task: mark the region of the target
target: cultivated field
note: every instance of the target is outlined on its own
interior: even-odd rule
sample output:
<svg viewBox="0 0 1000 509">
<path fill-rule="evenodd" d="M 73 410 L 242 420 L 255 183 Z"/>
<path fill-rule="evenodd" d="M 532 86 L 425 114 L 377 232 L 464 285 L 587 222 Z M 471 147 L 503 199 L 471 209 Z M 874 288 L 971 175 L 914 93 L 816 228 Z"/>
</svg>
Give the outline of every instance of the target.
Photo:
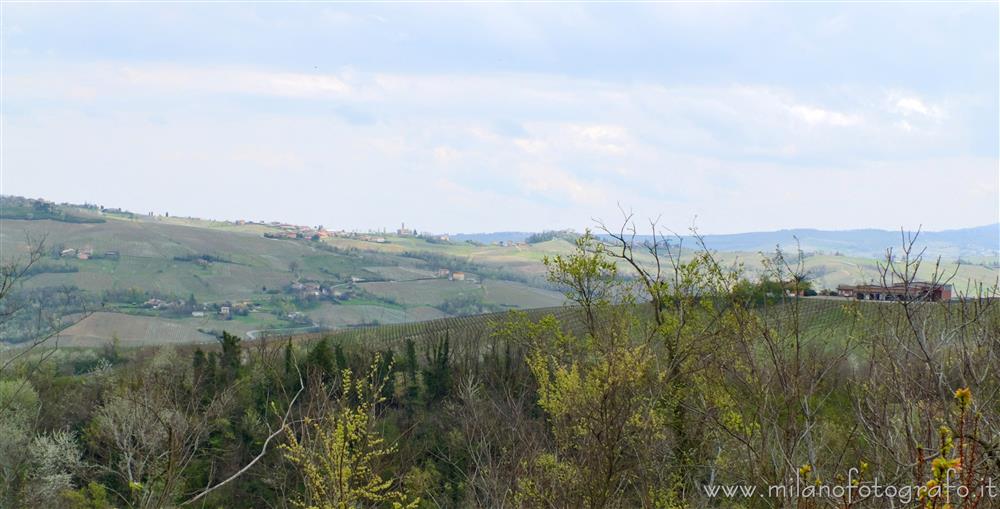
<svg viewBox="0 0 1000 509">
<path fill-rule="evenodd" d="M 122 346 L 133 346 L 163 344 L 215 343 L 215 336 L 201 331 L 224 330 L 244 336 L 251 326 L 236 320 L 196 319 L 173 319 L 105 312 L 96 312 L 64 330 L 57 336 L 60 346 L 86 347 L 101 346 L 117 338 Z"/>
</svg>

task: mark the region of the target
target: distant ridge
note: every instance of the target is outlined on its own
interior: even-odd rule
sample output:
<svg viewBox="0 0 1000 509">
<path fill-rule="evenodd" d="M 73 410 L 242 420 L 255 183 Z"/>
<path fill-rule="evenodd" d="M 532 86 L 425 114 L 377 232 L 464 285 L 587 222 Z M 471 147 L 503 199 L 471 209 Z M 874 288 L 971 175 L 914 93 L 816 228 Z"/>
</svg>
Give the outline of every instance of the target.
<svg viewBox="0 0 1000 509">
<path fill-rule="evenodd" d="M 831 230 L 807 229 L 785 229 L 776 231 L 707 235 L 703 237 L 709 249 L 721 251 L 770 251 L 779 245 L 786 249 L 795 249 L 797 244 L 806 252 L 823 252 L 866 257 L 883 255 L 887 247 L 898 248 L 902 242 L 901 232 L 875 229 Z M 996 257 L 1000 252 L 1000 223 L 975 227 L 920 233 L 917 245 L 925 249 L 928 255 L 952 258 L 979 256 Z M 533 232 L 494 232 L 450 235 L 453 241 L 471 241 L 485 243 L 504 241 L 524 242 Z M 693 246 L 696 239 L 690 236 L 684 236 L 684 245 Z M 636 239 L 649 240 L 648 236 L 640 235 Z"/>
<path fill-rule="evenodd" d="M 807 253 L 821 253 L 866 257 L 881 257 L 889 246 L 898 250 L 902 243 L 901 232 L 876 229 L 826 230 L 802 228 L 760 232 L 703 235 L 706 245 L 713 250 L 731 252 L 769 252 L 779 245 L 788 250 L 794 250 L 797 244 Z M 947 259 L 982 257 L 990 258 L 990 263 L 1000 262 L 1000 222 L 983 226 L 937 231 L 925 231 L 920 233 L 917 244 L 930 256 L 941 256 Z M 43 200 L 4 195 L 0 195 L 0 219 L 48 219 L 65 222 L 103 222 L 102 213 L 133 214 L 120 209 L 108 209 L 94 205 L 57 204 Z M 539 232 L 505 231 L 504 232 L 458 233 L 449 236 L 452 242 L 475 242 L 485 244 L 494 244 L 500 242 L 522 242 Z M 685 246 L 694 246 L 695 240 L 692 236 L 683 236 Z M 637 235 L 637 240 L 650 240 L 648 235 Z"/>
<path fill-rule="evenodd" d="M 838 252 L 846 255 L 863 256 L 881 256 L 889 246 L 897 250 L 903 243 L 902 232 L 874 229 L 863 229 L 836 231 L 812 229 L 792 229 L 778 231 L 720 235 L 706 235 L 704 239 L 709 248 L 721 251 L 762 251 L 773 250 L 777 244 L 793 250 L 797 244 L 806 252 Z M 926 254 L 953 258 L 979 256 L 996 256 L 1000 251 L 1000 222 L 991 225 L 933 232 L 920 232 L 916 246 L 926 249 Z"/>
</svg>

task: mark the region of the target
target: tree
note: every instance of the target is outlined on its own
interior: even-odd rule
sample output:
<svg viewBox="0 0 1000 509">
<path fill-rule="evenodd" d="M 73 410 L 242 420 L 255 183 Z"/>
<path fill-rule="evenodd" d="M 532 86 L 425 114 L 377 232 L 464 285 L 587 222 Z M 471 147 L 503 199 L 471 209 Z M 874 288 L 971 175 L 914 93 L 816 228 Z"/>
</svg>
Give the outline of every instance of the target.
<svg viewBox="0 0 1000 509">
<path fill-rule="evenodd" d="M 236 380 L 240 375 L 242 362 L 242 356 L 241 339 L 237 336 L 224 331 L 220 341 L 222 351 L 219 360 L 219 375 L 223 384 L 229 384 Z"/>
<path fill-rule="evenodd" d="M 75 488 L 73 480 L 83 469 L 83 461 L 73 433 L 61 431 L 40 435 L 34 438 L 28 450 L 31 466 L 27 479 L 30 488 L 23 499 L 26 507 L 52 507 L 58 505 L 64 493 Z"/>
<path fill-rule="evenodd" d="M 570 298 L 580 303 L 586 324 L 586 334 L 582 337 L 562 331 L 555 320 L 541 321 L 536 327 L 519 330 L 530 334 L 525 340 L 533 346 L 527 361 L 538 384 L 538 404 L 545 413 L 553 435 L 555 450 L 537 454 L 528 472 L 519 483 L 519 502 L 529 507 L 616 507 L 636 504 L 649 505 L 654 486 L 663 480 L 655 478 L 658 464 L 657 451 L 663 451 L 670 438 L 663 427 L 667 417 L 659 398 L 667 387 L 665 374 L 657 370 L 655 345 L 634 319 L 629 294 L 617 290 L 622 284 L 614 278 L 615 269 L 588 234 L 578 242 L 575 253 L 548 261 L 549 280 L 565 283 Z"/>
<path fill-rule="evenodd" d="M 450 333 L 446 331 L 443 338 L 439 339 L 435 344 L 429 346 L 425 352 L 427 367 L 423 372 L 423 379 L 425 387 L 426 403 L 430 405 L 448 396 L 451 390 L 452 382 L 450 360 L 449 339 Z"/>
<path fill-rule="evenodd" d="M 345 509 L 366 505 L 379 505 L 390 504 L 394 507 L 416 508 L 420 500 L 409 500 L 405 494 L 394 487 L 399 482 L 384 478 L 381 469 L 382 462 L 395 451 L 375 429 L 378 407 L 385 401 L 382 395 L 382 383 L 378 374 L 380 359 L 377 355 L 366 378 L 354 379 L 349 369 L 342 371 L 341 391 L 336 406 L 318 419 L 306 418 L 299 435 L 290 427 L 286 428 L 288 443 L 281 446 L 286 458 L 298 467 L 304 479 L 306 491 L 305 498 L 297 503 L 300 507 L 323 509 Z M 349 400 L 358 401 L 353 406 Z"/>
<path fill-rule="evenodd" d="M 25 312 L 26 299 L 14 299 L 14 292 L 29 278 L 33 275 L 32 269 L 45 254 L 45 239 L 36 240 L 29 237 L 25 239 L 26 254 L 0 259 L 0 332 L 4 331 L 20 313 Z M 0 377 L 9 375 L 12 367 L 19 366 L 24 370 L 18 376 L 19 383 L 12 397 L 6 401 L 15 401 L 17 392 L 29 389 L 28 377 L 42 365 L 44 361 L 54 354 L 58 345 L 56 341 L 52 348 L 42 350 L 47 344 L 63 327 L 58 320 L 39 312 L 32 335 L 28 341 L 20 345 L 16 352 L 0 360 Z M 0 419 L 6 413 L 12 411 L 5 402 L 0 401 Z M 21 362 L 40 351 L 37 359 L 30 363 Z M 80 315 L 81 320 L 90 314 L 85 307 Z"/>
<path fill-rule="evenodd" d="M 324 379 L 328 380 L 336 374 L 339 367 L 335 368 L 334 361 L 334 354 L 330 346 L 329 338 L 324 337 L 312 347 L 306 359 L 307 365 L 314 370 Z"/>
<path fill-rule="evenodd" d="M 588 330 L 592 335 L 597 334 L 599 309 L 611 303 L 613 292 L 621 286 L 617 278 L 617 267 L 614 262 L 608 259 L 604 244 L 600 242 L 587 230 L 584 235 L 575 240 L 576 250 L 572 255 L 557 255 L 553 257 L 546 256 L 542 261 L 548 270 L 547 277 L 548 281 L 565 289 L 566 297 L 577 304 L 584 311 Z"/>
<path fill-rule="evenodd" d="M 186 471 L 203 447 L 208 436 L 220 424 L 218 418 L 225 414 L 231 402 L 231 392 L 223 390 L 214 395 L 206 405 L 200 397 L 193 397 L 187 384 L 190 374 L 183 364 L 177 363 L 170 350 L 163 350 L 143 373 L 135 373 L 99 408 L 88 433 L 93 442 L 109 455 L 99 467 L 116 481 L 114 486 L 107 486 L 121 502 L 132 508 L 157 508 L 171 505 L 182 494 Z"/>
<path fill-rule="evenodd" d="M 4 507 L 16 507 L 24 497 L 27 489 L 26 479 L 30 465 L 29 446 L 31 444 L 33 428 L 33 418 L 37 413 L 40 405 L 37 393 L 27 379 L 15 380 L 0 380 L 0 407 L 5 409 L 0 415 L 0 504 Z"/>
<path fill-rule="evenodd" d="M 407 411 L 408 415 L 412 415 L 413 410 L 416 406 L 420 395 L 420 382 L 418 377 L 419 369 L 416 351 L 415 341 L 411 338 L 406 338 L 405 343 L 405 348 L 404 359 L 402 368 L 404 381 L 404 386 L 402 400 Z"/>
</svg>

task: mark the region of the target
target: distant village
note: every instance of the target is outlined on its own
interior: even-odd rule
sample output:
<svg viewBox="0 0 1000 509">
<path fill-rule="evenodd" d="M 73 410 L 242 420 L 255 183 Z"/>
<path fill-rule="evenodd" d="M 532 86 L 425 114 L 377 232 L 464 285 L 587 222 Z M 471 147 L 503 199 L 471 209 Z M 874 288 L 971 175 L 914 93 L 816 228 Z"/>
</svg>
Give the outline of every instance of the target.
<svg viewBox="0 0 1000 509">
<path fill-rule="evenodd" d="M 279 222 L 266 223 L 262 222 L 255 223 L 242 220 L 238 220 L 233 223 L 239 225 L 255 224 L 277 228 L 279 232 L 267 232 L 262 235 L 266 238 L 275 239 L 306 239 L 316 241 L 331 237 L 344 238 L 379 244 L 389 243 L 390 233 L 384 230 L 380 232 L 376 231 L 362 232 L 341 230 L 333 231 L 325 229 L 322 225 L 314 227 L 297 225 Z M 448 234 L 419 233 L 417 229 L 407 228 L 403 222 L 400 228 L 396 229 L 394 233 L 396 237 L 403 237 L 418 238 L 433 243 L 448 243 L 452 241 Z M 529 243 L 506 240 L 500 240 L 491 244 L 500 247 L 527 247 Z"/>
</svg>

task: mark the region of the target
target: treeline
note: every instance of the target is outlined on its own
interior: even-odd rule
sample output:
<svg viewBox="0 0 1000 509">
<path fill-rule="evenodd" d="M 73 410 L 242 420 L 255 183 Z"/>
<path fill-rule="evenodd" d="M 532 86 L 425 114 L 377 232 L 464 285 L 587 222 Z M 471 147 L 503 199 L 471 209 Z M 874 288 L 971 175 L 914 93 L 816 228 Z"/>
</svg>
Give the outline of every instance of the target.
<svg viewBox="0 0 1000 509">
<path fill-rule="evenodd" d="M 84 290 L 74 285 L 58 285 L 33 287 L 10 287 L 0 302 L 0 338 L 4 343 L 16 345 L 55 333 L 84 314 L 106 309 L 110 306 L 136 313 L 154 314 L 162 316 L 187 316 L 194 310 L 202 309 L 192 294 L 182 297 L 167 293 L 136 288 L 117 288 L 96 292 Z M 69 265 L 49 265 L 38 263 L 21 272 L 25 278 L 39 274 L 53 272 L 77 272 L 76 267 Z M 159 301 L 156 307 L 144 305 L 151 301 Z"/>
<path fill-rule="evenodd" d="M 540 286 L 549 286 L 548 282 L 543 279 L 535 278 L 496 266 L 475 263 L 469 259 L 439 253 L 422 251 L 406 251 L 402 256 L 419 260 L 423 262 L 419 267 L 428 270 L 436 270 L 442 268 L 446 268 L 452 271 L 466 272 L 479 275 L 482 279 L 490 279 L 520 282 L 531 285 Z"/>
<path fill-rule="evenodd" d="M 525 240 L 526 243 L 533 244 L 559 239 L 565 240 L 572 243 L 576 241 L 581 235 L 570 230 L 551 230 L 530 234 Z"/>
<path fill-rule="evenodd" d="M 0 196 L 0 219 L 41 220 L 51 220 L 70 223 L 101 223 L 105 222 L 104 218 L 77 215 L 68 212 L 60 206 L 46 201 L 10 196 Z"/>
<path fill-rule="evenodd" d="M 547 259 L 548 278 L 574 302 L 572 316 L 511 314 L 485 328 L 427 329 L 389 336 L 365 335 L 246 342 L 226 333 L 215 347 L 160 348 L 121 353 L 110 347 L 85 375 L 66 355 L 30 356 L 3 372 L 0 391 L 0 504 L 4 507 L 456 507 L 711 507 L 968 508 L 993 506 L 983 489 L 1000 474 L 1000 325 L 995 288 L 950 304 L 919 300 L 882 303 L 811 301 L 793 296 L 808 279 L 800 259 L 777 252 L 751 284 L 740 268 L 722 265 L 707 250 L 683 261 L 664 246 L 605 243 L 583 234 L 572 254 Z M 921 261 L 910 244 L 883 266 L 886 282 L 911 280 Z M 749 486 L 767 494 L 769 486 L 797 486 L 782 497 L 715 498 L 714 486 Z M 870 489 L 874 483 L 914 489 L 877 498 Z"/>
<path fill-rule="evenodd" d="M 79 271 L 79 267 L 65 263 L 58 264 L 50 263 L 38 263 L 29 268 L 25 273 L 25 276 L 32 276 L 47 273 L 74 273 Z"/>
<path fill-rule="evenodd" d="M 457 316 L 474 315 L 501 311 L 505 309 L 502 305 L 486 303 L 482 293 L 469 293 L 454 296 L 446 299 L 435 307 L 448 315 Z"/>
<path fill-rule="evenodd" d="M 208 254 L 188 254 L 184 255 L 179 255 L 172 257 L 176 261 L 192 262 L 201 263 L 233 263 L 229 256 L 224 256 Z"/>
</svg>

